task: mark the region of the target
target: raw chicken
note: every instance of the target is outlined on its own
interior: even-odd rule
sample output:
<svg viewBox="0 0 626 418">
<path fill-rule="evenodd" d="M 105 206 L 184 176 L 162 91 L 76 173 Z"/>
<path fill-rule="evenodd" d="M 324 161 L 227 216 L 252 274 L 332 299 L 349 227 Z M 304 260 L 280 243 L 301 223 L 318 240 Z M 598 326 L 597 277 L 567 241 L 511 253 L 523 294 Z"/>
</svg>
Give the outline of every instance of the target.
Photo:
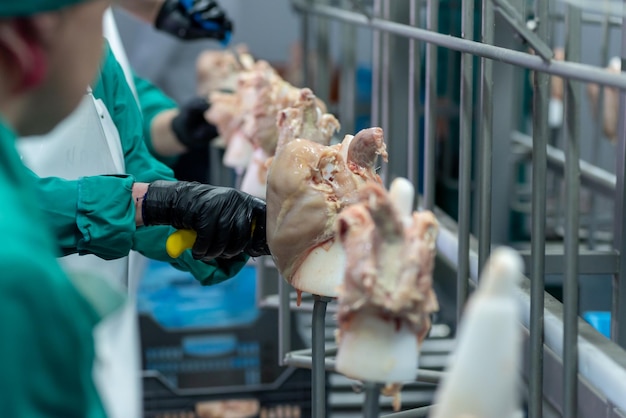
<svg viewBox="0 0 626 418">
<path fill-rule="evenodd" d="M 351 378 L 384 383 L 398 383 L 413 380 L 417 372 L 419 347 L 430 329 L 430 314 L 438 310 L 438 301 L 432 289 L 432 278 L 436 249 L 435 245 L 438 232 L 438 222 L 431 211 L 412 212 L 414 192 L 413 186 L 405 179 L 396 179 L 392 185 L 389 193 L 378 183 L 368 183 L 358 191 L 358 202 L 348 207 L 339 215 L 337 223 L 338 237 L 346 253 L 346 262 L 344 280 L 339 293 L 337 370 Z M 399 385 L 392 385 L 398 392 Z"/>
<path fill-rule="evenodd" d="M 198 95 L 208 98 L 211 93 L 221 90 L 229 90 L 234 91 L 236 87 L 238 75 L 241 71 L 250 69 L 254 62 L 245 45 L 237 45 L 234 50 L 208 50 L 201 53 L 196 60 L 196 71 L 198 91 Z"/>
<path fill-rule="evenodd" d="M 241 103 L 240 97 L 235 93 L 213 92 L 210 97 L 211 106 L 204 115 L 206 119 L 217 127 L 222 145 L 226 147 L 226 151 L 223 160 L 224 165 L 238 170 L 243 171 L 248 165 L 253 152 L 253 148 L 251 143 L 246 137 L 242 129 L 243 123 L 243 115 L 240 111 Z"/>
<path fill-rule="evenodd" d="M 604 135 L 614 144 L 617 140 L 617 130 L 619 107 L 619 90 L 612 87 L 605 87 L 604 89 L 602 126 Z M 596 121 L 598 121 L 598 104 L 600 87 L 596 84 L 591 83 L 587 85 L 587 92 L 592 110 L 593 115 Z M 610 62 L 606 70 L 609 72 L 619 74 L 621 71 L 621 59 L 615 56 Z"/>
<path fill-rule="evenodd" d="M 239 400 L 235 400 L 215 401 L 196 403 L 196 415 L 200 418 L 250 418 L 258 416 L 260 408 L 259 400 L 253 399 L 243 399 Z"/>
<path fill-rule="evenodd" d="M 456 349 L 450 358 L 450 363 L 435 395 L 434 412 L 428 415 L 432 418 L 458 418 L 469 417 L 492 418 L 521 418 L 520 401 L 518 396 L 519 370 L 521 365 L 522 331 L 520 327 L 520 309 L 515 293 L 523 271 L 523 263 L 519 254 L 509 248 L 499 248 L 493 252 L 485 267 L 477 290 L 468 301 L 458 332 Z"/>
<path fill-rule="evenodd" d="M 335 222 L 339 213 L 357 198 L 357 190 L 368 182 L 381 183 L 380 177 L 376 174 L 375 167 L 378 157 L 387 158 L 382 128 L 369 128 L 361 131 L 354 136 L 347 135 L 340 144 L 328 146 L 304 139 L 295 139 L 281 142 L 269 170 L 267 186 L 267 240 L 276 264 L 283 277 L 299 290 L 327 296 L 336 296 L 337 286 L 342 281 L 344 259 L 341 248 L 335 241 Z M 281 128 L 286 139 L 288 128 L 284 123 Z"/>
<path fill-rule="evenodd" d="M 432 274 L 436 250 L 435 245 L 439 224 L 431 211 L 413 212 L 410 222 L 404 222 L 400 213 L 382 186 L 373 182 L 364 186 L 359 192 L 359 202 L 345 209 L 338 217 L 338 236 L 345 249 L 347 262 L 344 281 L 339 297 L 338 323 L 341 329 L 349 328 L 352 319 L 357 312 L 368 312 L 395 323 L 406 321 L 421 343 L 430 329 L 430 314 L 438 310 L 437 299 L 432 288 Z"/>
<path fill-rule="evenodd" d="M 287 143 L 297 138 L 310 140 L 323 145 L 329 145 L 334 133 L 339 130 L 340 124 L 332 114 L 323 114 L 316 98 L 310 89 L 303 89 L 299 91 L 299 97 L 292 106 L 279 112 L 277 121 L 278 137 L 278 145 Z M 271 163 L 271 155 L 262 147 L 258 147 L 254 152 L 250 163 L 243 178 L 241 188 L 245 192 L 261 198 L 266 198 L 267 169 Z"/>
<path fill-rule="evenodd" d="M 278 115 L 277 121 L 278 135 L 277 147 L 281 147 L 296 138 L 305 139 L 324 145 L 329 145 L 334 133 L 340 130 L 340 125 L 338 121 L 332 114 L 324 113 L 325 109 L 320 103 L 310 89 L 305 88 L 300 90 L 299 96 L 295 103 L 290 107 L 281 111 Z"/>
<path fill-rule="evenodd" d="M 300 90 L 285 82 L 271 66 L 266 61 L 257 61 L 244 71 L 239 72 L 235 89 L 232 93 L 216 92 L 212 93 L 210 99 L 212 105 L 205 115 L 207 120 L 216 126 L 227 149 L 224 159 L 224 165 L 243 171 L 250 163 L 258 164 L 274 154 L 278 136 L 276 121 L 278 113 L 282 110 L 295 105 L 300 97 Z M 261 167 L 253 167 L 254 177 L 258 176 L 257 172 L 264 172 Z M 264 183 L 252 182 L 253 187 L 264 189 Z M 256 153 L 253 160 L 252 156 L 253 152 L 259 149 L 263 150 Z M 325 106 L 318 101 L 318 105 L 325 111 Z M 247 179 L 246 184 L 250 183 L 251 179 Z"/>
</svg>

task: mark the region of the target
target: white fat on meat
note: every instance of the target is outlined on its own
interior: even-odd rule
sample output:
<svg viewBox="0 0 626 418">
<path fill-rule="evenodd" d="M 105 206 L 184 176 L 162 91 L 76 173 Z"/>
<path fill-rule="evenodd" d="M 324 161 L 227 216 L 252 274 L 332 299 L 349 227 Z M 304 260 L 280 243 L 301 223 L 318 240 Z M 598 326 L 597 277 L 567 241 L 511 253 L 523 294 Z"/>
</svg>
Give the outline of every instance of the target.
<svg viewBox="0 0 626 418">
<path fill-rule="evenodd" d="M 351 378 L 386 383 L 401 383 L 415 378 L 418 364 L 419 347 L 430 328 L 430 314 L 438 310 L 438 302 L 432 287 L 432 274 L 435 260 L 438 223 L 432 211 L 412 212 L 413 186 L 405 179 L 396 179 L 388 193 L 381 184 L 368 183 L 358 191 L 358 200 L 339 214 L 337 225 L 337 236 L 345 251 L 346 257 L 344 280 L 339 293 L 337 370 Z M 371 362 L 371 358 L 377 358 L 377 362 Z"/>
</svg>

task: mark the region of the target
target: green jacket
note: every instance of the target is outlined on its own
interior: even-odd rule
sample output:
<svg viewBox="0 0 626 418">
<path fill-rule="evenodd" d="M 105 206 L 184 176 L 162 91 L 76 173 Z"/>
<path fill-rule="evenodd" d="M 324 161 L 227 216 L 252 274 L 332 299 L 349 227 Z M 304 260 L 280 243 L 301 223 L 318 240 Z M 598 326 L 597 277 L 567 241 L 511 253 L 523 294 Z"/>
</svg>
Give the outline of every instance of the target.
<svg viewBox="0 0 626 418">
<path fill-rule="evenodd" d="M 133 249 L 149 258 L 168 262 L 178 269 L 191 272 L 195 278 L 206 285 L 218 283 L 235 275 L 247 261 L 247 256 L 243 255 L 231 260 L 216 260 L 210 263 L 194 260 L 189 250 L 177 259 L 170 258 L 165 251 L 165 241 L 175 229 L 165 226 L 135 227 L 135 207 L 132 201 L 131 189 L 134 182 L 151 182 L 157 180 L 174 180 L 172 170 L 151 156 L 144 142 L 144 128 L 142 116 L 126 80 L 122 69 L 107 45 L 98 81 L 93 90 L 94 96 L 104 102 L 118 130 L 122 143 L 127 175 L 84 177 L 78 180 L 67 180 L 52 177 L 40 178 L 32 174 L 39 187 L 39 203 L 56 234 L 63 255 L 75 253 L 94 254 L 105 259 L 113 259 L 125 256 Z"/>
<path fill-rule="evenodd" d="M 163 111 L 178 108 L 177 103 L 157 87 L 149 81 L 134 74 L 133 77 L 137 93 L 140 109 L 143 116 L 143 131 L 145 143 L 150 153 L 160 161 L 171 167 L 178 161 L 178 156 L 168 157 L 160 156 L 155 150 L 152 143 L 151 126 L 154 117 Z"/>
<path fill-rule="evenodd" d="M 38 196 L 15 148 L 15 135 L 0 121 L 0 193 L 2 200 L 0 207 L 0 227 L 5 241 L 0 254 L 0 416 L 34 418 L 54 417 L 75 418 L 104 418 L 105 413 L 92 378 L 92 366 L 95 358 L 93 335 L 93 327 L 101 320 L 98 312 L 63 273 L 56 259 L 57 254 L 52 236 L 37 205 Z"/>
</svg>

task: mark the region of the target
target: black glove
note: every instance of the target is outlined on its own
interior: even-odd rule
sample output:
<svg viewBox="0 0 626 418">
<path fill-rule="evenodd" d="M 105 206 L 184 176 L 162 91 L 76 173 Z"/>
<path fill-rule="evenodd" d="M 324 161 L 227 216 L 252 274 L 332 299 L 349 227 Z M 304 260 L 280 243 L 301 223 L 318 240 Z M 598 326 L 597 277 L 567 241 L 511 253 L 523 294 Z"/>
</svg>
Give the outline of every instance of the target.
<svg viewBox="0 0 626 418">
<path fill-rule="evenodd" d="M 207 38 L 220 40 L 225 44 L 229 42 L 233 26 L 231 21 L 227 18 L 224 12 L 214 0 L 166 0 L 158 13 L 154 26 L 158 29 L 171 34 L 181 39 L 188 40 Z"/>
<path fill-rule="evenodd" d="M 193 182 L 154 181 L 149 186 L 143 202 L 142 216 L 145 225 L 170 225 L 178 229 L 191 229 L 197 231 L 197 238 L 192 250 L 193 258 L 198 259 L 209 260 L 217 257 L 230 258 L 243 252 L 253 257 L 270 254 L 266 239 L 266 203 L 262 200 L 232 188 L 219 187 Z"/>
<path fill-rule="evenodd" d="M 189 149 L 198 148 L 206 144 L 211 140 L 217 137 L 219 134 L 215 126 L 206 121 L 204 114 L 210 105 L 205 99 L 199 97 L 194 99 L 179 108 L 179 113 L 172 121 L 172 129 L 179 141 Z"/>
</svg>

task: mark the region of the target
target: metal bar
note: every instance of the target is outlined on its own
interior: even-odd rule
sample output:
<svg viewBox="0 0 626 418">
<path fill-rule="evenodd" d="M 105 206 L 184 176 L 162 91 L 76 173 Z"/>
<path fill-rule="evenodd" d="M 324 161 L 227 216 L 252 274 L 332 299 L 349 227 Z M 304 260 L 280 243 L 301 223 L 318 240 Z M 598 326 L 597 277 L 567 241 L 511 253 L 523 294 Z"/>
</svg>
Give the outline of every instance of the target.
<svg viewBox="0 0 626 418">
<path fill-rule="evenodd" d="M 532 173 L 532 217 L 531 250 L 532 265 L 530 269 L 531 285 L 530 314 L 530 364 L 529 387 L 529 418 L 541 418 L 543 413 L 543 383 L 544 303 L 546 206 L 547 146 L 549 136 L 548 118 L 548 106 L 550 98 L 550 78 L 547 74 L 534 72 L 533 119 L 533 150 Z M 549 3 L 541 0 L 535 0 L 536 17 L 540 23 L 537 29 L 537 35 L 544 41 L 548 41 L 550 33 L 547 19 L 549 8 Z"/>
<path fill-rule="evenodd" d="M 381 418 L 410 418 L 427 417 L 432 412 L 433 406 L 425 406 L 404 411 L 385 415 L 381 416 Z"/>
<path fill-rule="evenodd" d="M 294 350 L 287 354 L 289 356 L 306 356 L 311 357 L 312 355 L 312 348 L 305 348 L 307 349 L 295 350 Z M 326 347 L 324 352 L 326 357 L 331 356 L 335 356 L 337 353 L 338 347 L 336 346 L 328 346 L 330 347 Z"/>
<path fill-rule="evenodd" d="M 385 31 L 382 35 L 382 60 L 381 85 L 381 126 L 384 132 L 388 132 L 390 128 L 389 123 L 390 91 L 390 66 L 391 34 Z M 381 161 L 381 178 L 384 184 L 388 184 L 388 172 L 389 170 L 388 163 Z M 390 0 L 382 0 L 382 9 L 383 19 L 389 19 L 390 13 Z M 386 135 L 386 141 L 389 148 L 393 145 L 390 138 Z"/>
<path fill-rule="evenodd" d="M 491 236 L 492 164 L 493 134 L 493 61 L 482 58 L 480 63 L 481 81 L 480 106 L 481 112 L 479 139 L 479 144 L 478 201 L 479 222 L 478 229 L 479 247 L 478 251 L 479 257 L 479 272 L 489 256 L 491 245 Z M 482 0 L 482 14 L 481 39 L 483 43 L 493 44 L 494 40 L 495 23 L 493 6 L 489 0 Z"/>
<path fill-rule="evenodd" d="M 310 36 L 310 13 L 302 13 L 301 18 L 301 25 L 302 61 L 303 81 L 303 86 L 311 85 L 311 77 L 309 65 L 309 58 Z M 312 0 L 303 0 L 306 7 L 313 7 Z"/>
<path fill-rule="evenodd" d="M 312 416 L 315 418 L 326 418 L 326 401 L 325 354 L 325 323 L 326 307 L 329 299 L 315 295 L 312 329 Z"/>
<path fill-rule="evenodd" d="M 316 54 L 315 58 L 316 66 L 314 89 L 316 96 L 326 103 L 328 103 L 330 88 L 330 61 L 329 42 L 330 30 L 329 19 L 322 17 L 317 18 L 316 44 L 315 48 Z M 329 4 L 329 0 L 317 0 L 315 1 L 321 4 Z"/>
<path fill-rule="evenodd" d="M 416 134 L 415 124 L 418 118 L 416 111 L 415 92 L 416 94 L 416 79 L 419 84 L 419 59 L 416 64 L 416 51 L 415 49 L 416 43 L 414 39 L 409 39 L 409 46 L 408 90 L 408 124 L 407 169 L 407 178 L 413 185 L 417 185 L 417 170 L 416 165 L 419 160 L 418 149 L 419 138 Z M 417 0 L 410 0 L 410 25 L 414 28 L 417 24 L 417 17 L 418 13 Z"/>
<path fill-rule="evenodd" d="M 610 26 L 621 29 L 623 19 L 618 16 L 609 16 L 596 14 L 587 12 L 583 12 L 582 17 L 582 22 L 586 24 L 597 24 L 602 25 L 606 17 L 608 17 Z M 565 17 L 563 14 L 557 13 L 551 13 L 550 16 L 550 20 L 559 21 L 564 21 Z"/>
<path fill-rule="evenodd" d="M 594 248 L 596 244 L 595 239 L 595 234 L 598 227 L 597 222 L 598 213 L 597 202 L 597 197 L 593 192 L 590 197 L 590 209 L 589 207 L 590 216 L 588 230 L 587 244 L 590 249 Z M 597 117 L 594 124 L 594 139 L 598 145 L 602 140 L 602 123 L 605 110 L 604 107 L 604 100 L 605 88 L 599 85 L 599 90 L 597 106 Z M 608 60 L 609 27 L 608 16 L 603 23 L 602 28 L 602 40 L 600 50 L 600 60 L 603 66 Z M 597 165 L 599 157 L 599 146 L 597 145 L 592 147 L 592 164 Z"/>
<path fill-rule="evenodd" d="M 473 56 L 469 54 L 462 54 L 461 61 L 460 108 L 460 128 L 459 139 L 460 143 L 458 200 L 459 204 L 458 220 L 459 236 L 457 280 L 457 321 L 460 322 L 468 293 L 469 261 L 469 243 L 471 219 L 472 136 L 473 114 Z M 462 35 L 467 39 L 473 39 L 474 25 L 474 0 L 462 0 Z"/>
<path fill-rule="evenodd" d="M 564 364 L 563 379 L 564 398 L 563 403 L 563 415 L 569 417 L 575 417 L 578 404 L 577 378 L 578 372 L 578 269 L 579 231 L 579 185 L 580 171 L 579 166 L 580 152 L 579 148 L 580 140 L 580 93 L 581 85 L 573 80 L 565 80 L 565 122 L 567 129 L 565 171 L 565 236 L 564 240 L 565 260 L 565 271 L 563 289 L 564 314 L 563 359 Z M 573 6 L 567 6 L 566 13 L 566 59 L 576 62 L 581 60 L 581 11 Z"/>
<path fill-rule="evenodd" d="M 294 367 L 312 369 L 312 356 L 295 353 L 299 353 L 295 351 L 285 355 L 285 365 Z M 435 384 L 439 383 L 445 374 L 445 372 L 422 369 L 418 369 L 417 372 L 416 382 Z M 336 372 L 335 368 L 336 364 L 335 359 L 326 357 L 324 360 L 325 371 Z"/>
<path fill-rule="evenodd" d="M 554 54 L 551 48 L 545 43 L 543 39 L 529 29 L 526 25 L 525 18 L 506 0 L 492 0 L 497 6 L 496 10 L 518 34 L 521 37 L 534 49 L 536 53 L 544 59 L 549 60 L 553 58 Z M 547 18 L 545 20 L 540 22 L 547 22 Z"/>
<path fill-rule="evenodd" d="M 437 371 L 422 369 L 418 369 L 416 380 L 420 382 L 438 384 L 441 380 L 445 374 L 445 372 Z"/>
<path fill-rule="evenodd" d="M 378 418 L 380 408 L 379 404 L 380 392 L 380 385 L 373 383 L 367 382 L 369 383 L 365 383 L 365 401 L 363 405 L 363 418 Z"/>
<path fill-rule="evenodd" d="M 291 350 L 291 325 L 290 300 L 290 285 L 280 276 L 278 277 L 279 283 L 278 285 L 279 289 L 279 300 L 278 325 L 279 333 L 278 337 L 279 347 L 278 352 L 279 358 L 278 361 L 280 366 L 285 365 L 284 359 L 286 354 Z"/>
<path fill-rule="evenodd" d="M 288 353 L 285 359 L 285 364 L 292 367 L 304 368 L 308 369 L 312 369 L 312 359 L 310 356 L 300 355 L 293 355 L 290 353 Z M 326 358 L 324 360 L 324 367 L 326 371 L 334 372 L 335 370 L 336 363 L 334 359 Z"/>
<path fill-rule="evenodd" d="M 371 111 L 370 121 L 372 126 L 379 126 L 380 112 L 380 84 L 381 62 L 381 35 L 379 30 L 372 30 L 372 88 Z M 373 16 L 380 16 L 382 0 L 373 0 Z"/>
<path fill-rule="evenodd" d="M 354 133 L 355 129 L 355 106 L 356 90 L 355 86 L 356 80 L 356 50 L 354 46 L 356 43 L 356 27 L 347 23 L 342 25 L 342 33 L 341 40 L 342 52 L 341 59 L 342 63 L 341 67 L 340 100 L 340 113 L 341 125 L 344 132 L 349 133 Z M 343 0 L 343 3 L 348 6 L 351 4 L 350 0 Z"/>
<path fill-rule="evenodd" d="M 616 192 L 616 176 L 583 160 L 580 160 L 580 171 L 581 175 L 580 179 L 581 185 L 590 188 L 597 193 L 601 193 L 609 197 L 614 197 Z M 564 173 L 565 155 L 563 151 L 548 145 L 547 150 L 548 168 L 558 173 Z M 515 144 L 523 147 L 532 153 L 532 139 L 527 135 L 517 132 L 513 132 L 511 136 L 512 140 Z"/>
<path fill-rule="evenodd" d="M 437 77 L 437 49 L 434 45 L 429 43 L 426 47 L 426 64 L 425 113 L 425 131 L 424 163 L 424 207 L 428 210 L 433 210 L 435 203 L 435 154 L 436 140 L 435 136 L 436 122 Z M 438 30 L 438 18 L 439 0 L 428 0 L 427 5 L 427 21 L 428 33 L 435 32 Z"/>
<path fill-rule="evenodd" d="M 582 250 L 579 254 L 579 274 L 584 275 L 598 275 L 613 274 L 618 273 L 620 256 L 616 251 L 596 251 Z M 565 263 L 563 251 L 547 250 L 545 254 L 544 270 L 544 274 L 556 275 L 563 274 Z M 518 251 L 523 258 L 525 263 L 526 271 L 533 271 L 534 265 L 534 260 L 531 255 L 531 252 L 527 250 Z M 531 313 L 532 311 L 532 299 L 531 301 Z"/>
<path fill-rule="evenodd" d="M 340 20 L 421 41 L 437 46 L 455 50 L 533 70 L 540 71 L 574 80 L 596 83 L 621 89 L 626 89 L 626 75 L 609 73 L 603 69 L 594 66 L 571 62 L 553 60 L 546 62 L 541 57 L 527 53 L 459 38 L 445 34 L 438 33 L 432 29 L 413 28 L 407 25 L 376 19 L 367 20 L 363 15 L 331 7 L 318 5 L 310 6 L 303 5 L 303 0 L 292 0 L 293 6 L 300 11 L 332 17 Z"/>
<path fill-rule="evenodd" d="M 612 312 L 611 336 L 621 347 L 626 347 L 626 311 L 626 222 L 624 218 L 624 211 L 626 207 L 626 164 L 625 160 L 626 156 L 626 121 L 623 117 L 618 120 L 619 138 L 616 151 L 616 168 L 617 180 L 615 198 L 615 232 L 614 245 L 621 255 L 620 260 L 619 273 L 613 277 L 613 289 Z M 622 45 L 621 50 L 622 68 L 626 69 L 626 19 L 624 19 L 622 29 Z M 619 114 L 623 116 L 626 112 L 626 92 L 622 91 L 620 95 Z"/>
<path fill-rule="evenodd" d="M 289 308 L 293 311 L 313 313 L 314 302 L 302 301 L 300 305 L 297 304 L 297 301 L 292 298 L 290 298 Z M 278 295 L 270 295 L 261 300 L 259 307 L 264 308 L 277 308 L 280 304 Z M 333 304 L 327 307 L 327 312 L 332 313 L 336 313 L 338 309 L 336 304 Z"/>
</svg>

